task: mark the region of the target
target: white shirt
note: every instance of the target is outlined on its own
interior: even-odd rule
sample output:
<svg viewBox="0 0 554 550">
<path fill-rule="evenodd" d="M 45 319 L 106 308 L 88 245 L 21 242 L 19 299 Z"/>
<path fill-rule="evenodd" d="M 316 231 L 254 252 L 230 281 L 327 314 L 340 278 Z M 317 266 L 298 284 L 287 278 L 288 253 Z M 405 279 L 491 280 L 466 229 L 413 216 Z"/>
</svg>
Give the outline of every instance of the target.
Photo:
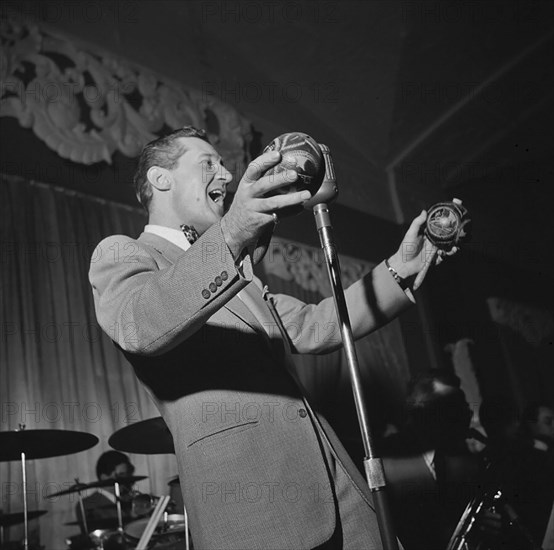
<svg viewBox="0 0 554 550">
<path fill-rule="evenodd" d="M 186 237 L 182 231 L 164 226 L 149 224 L 144 227 L 144 232 L 151 233 L 155 234 L 167 240 L 186 251 L 190 248 L 191 245 Z"/>
</svg>

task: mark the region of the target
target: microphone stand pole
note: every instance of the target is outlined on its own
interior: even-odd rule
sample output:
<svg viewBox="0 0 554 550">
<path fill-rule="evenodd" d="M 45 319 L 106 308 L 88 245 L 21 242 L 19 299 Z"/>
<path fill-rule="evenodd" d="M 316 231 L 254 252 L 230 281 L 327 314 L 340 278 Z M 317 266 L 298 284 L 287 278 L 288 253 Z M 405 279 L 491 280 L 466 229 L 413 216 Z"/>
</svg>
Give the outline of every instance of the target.
<svg viewBox="0 0 554 550">
<path fill-rule="evenodd" d="M 357 413 L 365 452 L 364 465 L 367 481 L 372 494 L 378 522 L 382 544 L 384 550 L 398 550 L 398 543 L 394 532 L 392 519 L 385 489 L 386 485 L 382 461 L 375 453 L 369 427 L 358 362 L 352 331 L 341 279 L 339 259 L 335 243 L 327 204 L 321 202 L 312 206 L 320 241 L 325 257 L 330 281 L 332 287 L 336 311 L 340 326 L 341 335 L 349 369 Z M 334 186 L 335 182 L 333 166 L 328 148 L 320 143 L 324 155 L 326 166 L 326 183 Z"/>
</svg>

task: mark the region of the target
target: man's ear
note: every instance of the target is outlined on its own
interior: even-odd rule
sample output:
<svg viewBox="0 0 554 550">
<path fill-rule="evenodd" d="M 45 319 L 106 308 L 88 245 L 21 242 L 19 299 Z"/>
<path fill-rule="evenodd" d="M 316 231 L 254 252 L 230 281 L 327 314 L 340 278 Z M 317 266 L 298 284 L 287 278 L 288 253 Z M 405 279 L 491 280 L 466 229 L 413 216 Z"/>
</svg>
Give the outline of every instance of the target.
<svg viewBox="0 0 554 550">
<path fill-rule="evenodd" d="M 160 191 L 168 191 L 171 187 L 173 180 L 172 176 L 168 170 L 164 168 L 157 166 L 151 166 L 147 172 L 147 178 L 151 185 Z"/>
</svg>

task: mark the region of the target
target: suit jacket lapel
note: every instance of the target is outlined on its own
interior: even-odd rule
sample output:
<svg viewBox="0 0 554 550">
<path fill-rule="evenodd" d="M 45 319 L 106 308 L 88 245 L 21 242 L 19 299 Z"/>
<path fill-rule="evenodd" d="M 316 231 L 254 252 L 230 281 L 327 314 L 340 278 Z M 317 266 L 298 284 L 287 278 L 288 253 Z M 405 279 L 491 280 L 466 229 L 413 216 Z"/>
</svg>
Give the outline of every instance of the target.
<svg viewBox="0 0 554 550">
<path fill-rule="evenodd" d="M 263 325 L 267 325 L 270 328 L 273 323 L 273 319 L 261 295 L 261 291 L 253 281 L 240 292 L 240 297 L 237 297 L 238 299 L 249 313 L 255 320 L 258 331 L 262 334 L 269 344 L 270 340 L 267 330 Z"/>
<path fill-rule="evenodd" d="M 224 307 L 244 322 L 248 324 L 251 328 L 268 340 L 268 336 L 265 330 L 257 318 L 241 299 L 236 296 L 235 295 Z"/>
<path fill-rule="evenodd" d="M 154 249 L 163 256 L 168 263 L 173 264 L 186 252 L 183 249 L 169 241 L 153 233 L 144 232 L 138 237 L 142 244 L 146 244 Z M 224 307 L 257 332 L 261 334 L 268 340 L 267 333 L 257 318 L 247 306 L 243 303 L 241 299 L 235 295 Z M 248 292 L 251 299 L 255 299 L 252 295 L 251 291 Z M 251 286 L 249 285 L 241 292 L 245 292 Z"/>
</svg>

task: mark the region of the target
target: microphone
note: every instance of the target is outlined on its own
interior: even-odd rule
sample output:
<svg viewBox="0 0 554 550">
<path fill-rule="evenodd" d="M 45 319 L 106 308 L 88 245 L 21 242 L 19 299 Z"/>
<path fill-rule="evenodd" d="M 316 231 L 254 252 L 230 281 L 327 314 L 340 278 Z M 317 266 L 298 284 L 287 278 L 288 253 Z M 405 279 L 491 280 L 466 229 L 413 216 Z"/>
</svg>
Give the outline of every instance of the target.
<svg viewBox="0 0 554 550">
<path fill-rule="evenodd" d="M 281 152 L 282 157 L 281 162 L 268 170 L 265 175 L 274 175 L 290 169 L 297 171 L 298 179 L 293 184 L 276 190 L 270 194 L 285 194 L 296 191 L 307 190 L 313 195 L 304 205 L 304 209 L 310 210 L 317 204 L 330 201 L 336 198 L 338 191 L 334 169 L 329 149 L 326 145 L 317 143 L 310 135 L 300 132 L 289 132 L 276 137 L 262 152 L 275 151 Z M 301 209 L 292 208 L 283 211 L 280 216 L 290 213 L 299 213 Z"/>
<path fill-rule="evenodd" d="M 334 167 L 329 147 L 322 143 L 319 144 L 324 160 L 324 173 L 323 180 L 319 188 L 313 196 L 304 204 L 304 208 L 307 210 L 313 209 L 317 204 L 330 202 L 338 197 L 338 189 Z"/>
<path fill-rule="evenodd" d="M 334 168 L 329 148 L 325 145 L 317 143 L 311 136 L 300 132 L 290 132 L 277 137 L 264 149 L 263 153 L 274 150 L 279 151 L 282 156 L 281 162 L 268 170 L 265 175 L 273 175 L 289 169 L 295 170 L 298 174 L 298 180 L 289 186 L 281 188 L 266 196 L 274 194 L 285 194 L 306 189 L 312 193 L 312 197 L 303 204 L 305 210 L 314 210 L 318 229 L 320 225 L 323 212 L 316 212 L 317 206 L 335 199 L 338 194 L 338 190 Z M 261 235 L 252 252 L 252 260 L 255 266 L 261 261 L 266 254 L 275 226 L 271 226 Z M 281 217 L 301 213 L 302 207 L 295 207 L 283 208 L 280 213 Z"/>
<path fill-rule="evenodd" d="M 390 512 L 384 490 L 386 483 L 382 462 L 373 449 L 358 363 L 346 301 L 341 280 L 339 255 L 335 244 L 329 210 L 327 203 L 337 197 L 338 190 L 334 168 L 329 148 L 325 145 L 318 143 L 306 134 L 295 132 L 277 137 L 264 151 L 275 150 L 280 151 L 282 155 L 281 162 L 266 172 L 266 174 L 276 173 L 288 169 L 295 169 L 298 174 L 298 180 L 292 185 L 277 192 L 286 193 L 304 189 L 308 189 L 312 195 L 303 205 L 304 209 L 313 211 L 322 249 L 326 262 L 344 349 L 350 373 L 354 397 L 365 453 L 364 465 L 369 488 L 372 492 L 383 548 L 390 550 L 398 550 L 398 546 L 392 525 Z"/>
</svg>

